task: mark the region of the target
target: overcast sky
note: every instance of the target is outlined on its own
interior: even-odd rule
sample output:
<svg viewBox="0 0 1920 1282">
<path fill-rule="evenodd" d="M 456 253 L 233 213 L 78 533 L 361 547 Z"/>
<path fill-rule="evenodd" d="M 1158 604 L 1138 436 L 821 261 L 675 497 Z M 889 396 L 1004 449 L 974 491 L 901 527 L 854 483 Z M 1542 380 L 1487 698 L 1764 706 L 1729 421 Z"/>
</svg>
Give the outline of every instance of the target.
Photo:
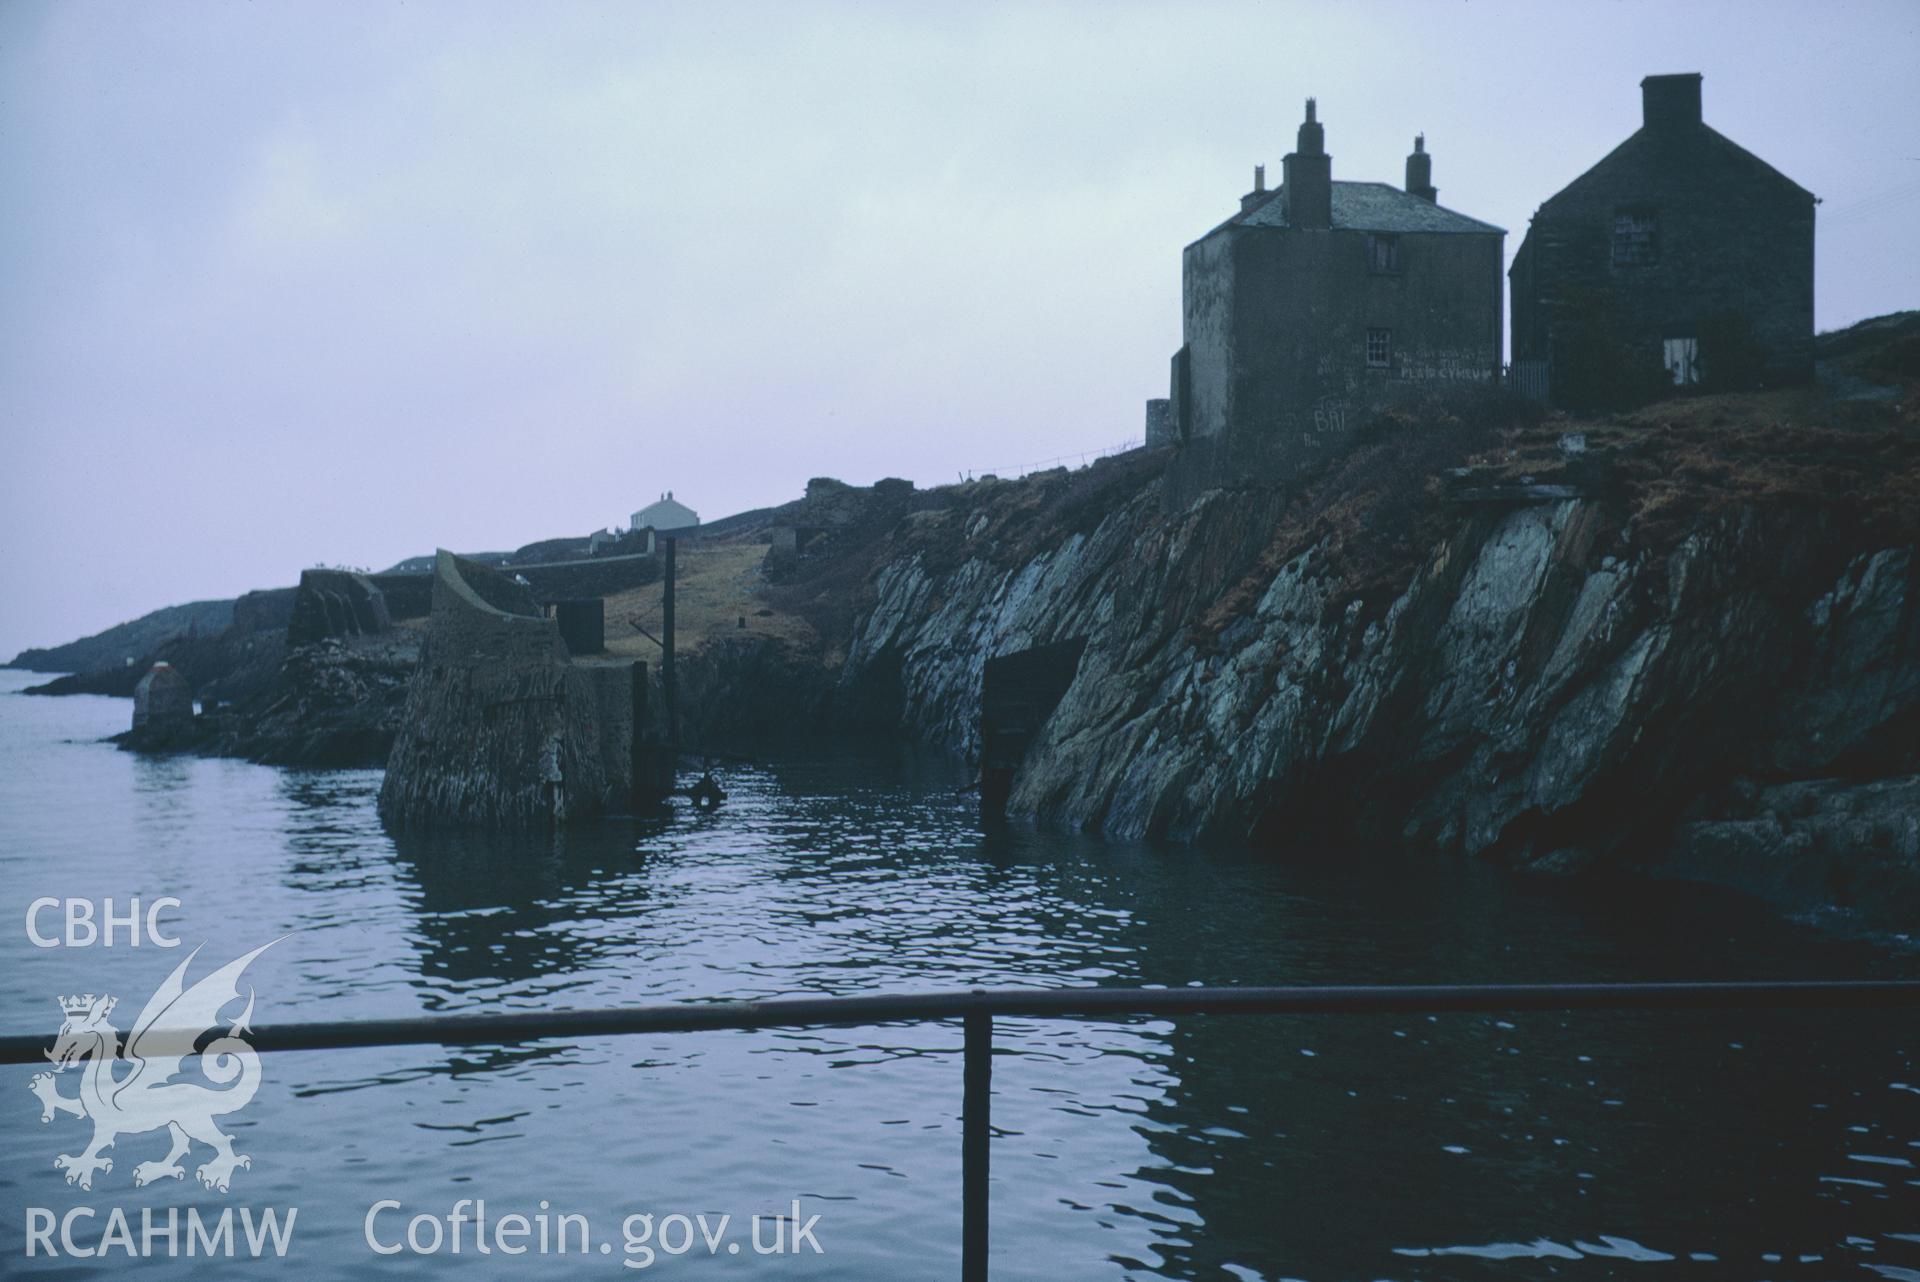
<svg viewBox="0 0 1920 1282">
<path fill-rule="evenodd" d="M 433 548 L 496 549 L 615 523 L 668 487 L 707 518 L 796 497 L 809 476 L 909 477 L 924 485 L 1110 446 L 1136 436 L 1179 340 L 1179 249 L 1235 209 L 1258 161 L 1276 173 L 1309 94 L 1319 97 L 1336 178 L 1399 181 L 1413 133 L 1427 132 L 1442 204 L 1508 228 L 1511 255 L 1534 208 L 1638 127 L 1643 74 L 1703 71 L 1706 120 L 1820 196 L 1816 319 L 1823 329 L 1920 303 L 1920 3 L 1637 4 L 903 5 L 0 2 L 0 6 L 0 653 L 67 640 L 167 603 L 292 582 L 316 561 L 380 567 Z"/>
</svg>

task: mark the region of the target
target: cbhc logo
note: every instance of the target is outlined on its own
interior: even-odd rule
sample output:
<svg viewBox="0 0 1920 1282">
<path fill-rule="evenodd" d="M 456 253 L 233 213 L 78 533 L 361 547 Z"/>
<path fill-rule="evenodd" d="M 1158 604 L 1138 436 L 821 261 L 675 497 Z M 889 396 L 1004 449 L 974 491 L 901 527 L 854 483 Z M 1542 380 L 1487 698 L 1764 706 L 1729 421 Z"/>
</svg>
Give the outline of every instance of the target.
<svg viewBox="0 0 1920 1282">
<path fill-rule="evenodd" d="M 34 900 L 26 911 L 26 928 L 29 939 L 37 948 L 115 946 L 117 932 L 124 932 L 124 945 L 138 947 L 143 939 L 159 948 L 179 947 L 180 939 L 161 932 L 159 916 L 164 909 L 181 907 L 181 900 L 166 895 L 150 902 L 143 916 L 141 899 L 136 897 L 127 902 L 124 912 L 116 912 L 113 898 L 102 900 L 98 906 L 86 899 L 43 897 Z M 39 922 L 42 914 L 50 909 L 61 909 L 65 932 L 54 936 L 42 935 Z"/>
</svg>

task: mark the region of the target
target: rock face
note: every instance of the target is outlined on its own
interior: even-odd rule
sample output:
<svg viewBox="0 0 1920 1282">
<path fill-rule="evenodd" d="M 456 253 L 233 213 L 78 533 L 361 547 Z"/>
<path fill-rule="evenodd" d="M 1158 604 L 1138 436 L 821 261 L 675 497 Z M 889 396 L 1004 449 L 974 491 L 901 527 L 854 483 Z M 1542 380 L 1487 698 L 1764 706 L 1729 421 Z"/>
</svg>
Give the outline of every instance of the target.
<svg viewBox="0 0 1920 1282">
<path fill-rule="evenodd" d="M 396 735 L 420 647 L 417 632 L 398 630 L 374 637 L 326 638 L 288 650 L 269 685 L 240 706 L 211 717 L 213 733 L 195 748 L 209 755 L 240 757 L 269 764 L 310 767 L 377 767 L 385 763 Z"/>
<path fill-rule="evenodd" d="M 609 774 L 603 758 L 602 692 L 586 669 L 572 662 L 554 621 L 544 618 L 527 589 L 506 576 L 442 550 L 437 558 L 428 631 L 379 799 L 381 816 L 395 823 L 526 825 L 578 819 L 599 812 L 609 793 Z"/>
<path fill-rule="evenodd" d="M 1180 512 L 1162 513 L 1157 481 L 1141 487 L 1089 530 L 1064 530 L 1014 559 L 996 547 L 991 501 L 900 548 L 877 571 L 839 682 L 846 701 L 891 690 L 900 725 L 913 735 L 977 757 L 982 665 L 994 656 L 1085 638 L 1079 670 L 1017 770 L 1008 813 L 1123 838 L 1388 841 L 1549 869 L 1664 864 L 1800 901 L 1833 899 L 1848 882 L 1920 886 L 1912 803 L 1920 797 L 1920 650 L 1912 546 L 1882 546 L 1820 505 L 1745 503 L 1702 512 L 1656 541 L 1618 497 L 1454 504 L 1415 528 L 1400 572 L 1382 579 L 1355 568 L 1354 541 L 1325 521 L 1301 538 L 1268 537 L 1291 518 L 1259 491 L 1214 491 Z"/>
</svg>

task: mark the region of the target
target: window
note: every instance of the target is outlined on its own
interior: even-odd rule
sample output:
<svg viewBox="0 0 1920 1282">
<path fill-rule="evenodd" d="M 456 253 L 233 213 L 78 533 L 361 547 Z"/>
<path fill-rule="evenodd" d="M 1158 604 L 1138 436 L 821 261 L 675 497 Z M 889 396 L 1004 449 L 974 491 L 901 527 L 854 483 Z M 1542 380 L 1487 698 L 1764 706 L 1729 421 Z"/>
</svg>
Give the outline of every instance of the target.
<svg viewBox="0 0 1920 1282">
<path fill-rule="evenodd" d="M 1690 337 L 1665 339 L 1663 346 L 1663 362 L 1675 386 L 1696 385 L 1700 380 L 1700 369 L 1697 339 Z"/>
<path fill-rule="evenodd" d="M 1375 368 L 1387 368 L 1391 362 L 1391 330 L 1384 328 L 1368 328 L 1366 338 L 1366 365 Z"/>
<path fill-rule="evenodd" d="M 1369 272 L 1376 274 L 1393 274 L 1400 272 L 1399 236 L 1387 234 L 1368 234 L 1367 241 Z"/>
<path fill-rule="evenodd" d="M 1612 262 L 1614 266 L 1642 266 L 1657 262 L 1659 254 L 1658 223 L 1656 210 L 1645 206 L 1625 206 L 1616 209 L 1613 220 L 1612 243 Z"/>
</svg>

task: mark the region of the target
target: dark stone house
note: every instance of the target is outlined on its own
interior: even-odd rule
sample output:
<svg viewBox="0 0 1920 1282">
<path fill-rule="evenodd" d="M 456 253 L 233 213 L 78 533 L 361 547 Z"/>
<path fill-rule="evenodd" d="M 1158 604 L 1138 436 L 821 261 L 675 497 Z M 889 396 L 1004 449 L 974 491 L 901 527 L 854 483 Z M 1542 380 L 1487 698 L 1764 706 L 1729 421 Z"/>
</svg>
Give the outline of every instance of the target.
<svg viewBox="0 0 1920 1282">
<path fill-rule="evenodd" d="M 1243 480 L 1286 480 L 1329 454 L 1383 401 L 1437 385 L 1490 382 L 1498 379 L 1502 348 L 1501 280 L 1505 231 L 1439 206 L 1423 137 L 1407 159 L 1405 189 L 1377 182 L 1335 181 L 1312 99 L 1278 188 L 1266 191 L 1262 166 L 1238 213 L 1184 249 L 1183 346 L 1173 360 L 1170 419 L 1179 448 L 1173 466 L 1176 495 Z"/>
<path fill-rule="evenodd" d="M 1813 368 L 1814 195 L 1703 123 L 1700 74 L 1649 76 L 1642 81 L 1643 125 L 1605 158 L 1539 207 L 1509 272 L 1516 380 L 1523 389 L 1569 405 L 1602 405 L 1635 399 L 1667 387 L 1697 383 L 1733 387 L 1805 380 Z"/>
</svg>

